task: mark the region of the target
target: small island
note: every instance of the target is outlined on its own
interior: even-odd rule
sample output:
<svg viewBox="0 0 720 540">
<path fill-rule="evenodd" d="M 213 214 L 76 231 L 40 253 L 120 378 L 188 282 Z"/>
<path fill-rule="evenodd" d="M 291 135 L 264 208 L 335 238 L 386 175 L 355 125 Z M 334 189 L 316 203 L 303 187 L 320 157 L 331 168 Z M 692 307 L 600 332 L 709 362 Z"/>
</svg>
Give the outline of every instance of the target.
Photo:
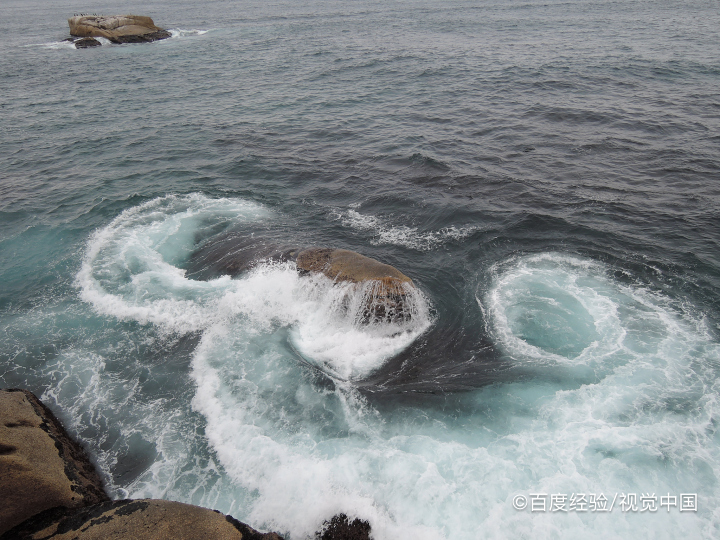
<svg viewBox="0 0 720 540">
<path fill-rule="evenodd" d="M 71 36 L 79 39 L 70 38 L 78 49 L 101 45 L 96 38 L 101 37 L 117 44 L 130 43 L 145 43 L 165 39 L 171 36 L 170 32 L 155 25 L 153 19 L 147 16 L 129 15 L 115 15 L 111 16 L 95 15 L 80 15 L 71 17 L 68 21 Z"/>
</svg>

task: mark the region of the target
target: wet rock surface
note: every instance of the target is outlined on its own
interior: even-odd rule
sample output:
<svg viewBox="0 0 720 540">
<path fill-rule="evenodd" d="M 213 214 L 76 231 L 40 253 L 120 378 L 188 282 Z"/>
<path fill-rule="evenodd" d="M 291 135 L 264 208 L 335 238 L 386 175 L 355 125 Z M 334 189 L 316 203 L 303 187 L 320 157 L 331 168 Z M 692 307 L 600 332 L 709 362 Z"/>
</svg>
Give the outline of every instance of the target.
<svg viewBox="0 0 720 540">
<path fill-rule="evenodd" d="M 103 539 L 194 540 L 283 540 L 276 533 L 261 533 L 234 518 L 209 509 L 170 501 L 148 499 L 111 501 L 106 494 L 100 478 L 85 452 L 66 432 L 52 412 L 31 392 L 18 389 L 0 390 L 0 540 L 97 540 Z"/>
<path fill-rule="evenodd" d="M 322 274 L 336 283 L 351 283 L 357 286 L 364 299 L 365 307 L 359 315 L 360 323 L 408 322 L 413 315 L 408 295 L 416 288 L 411 279 L 394 267 L 350 250 L 319 247 L 305 249 L 290 245 L 281 245 L 253 235 L 228 233 L 209 241 L 192 253 L 185 268 L 187 278 L 202 280 L 209 280 L 225 275 L 236 277 L 263 262 L 295 262 L 300 274 Z"/>
<path fill-rule="evenodd" d="M 325 248 L 310 248 L 299 253 L 297 259 L 298 270 L 302 272 L 321 272 L 334 281 L 339 282 L 349 281 L 355 283 L 371 280 L 378 280 L 388 283 L 404 283 L 413 284 L 411 279 L 392 266 L 349 250 Z"/>
<path fill-rule="evenodd" d="M 0 534 L 39 512 L 55 507 L 78 507 L 108 501 L 101 479 L 83 449 L 70 438 L 52 412 L 29 391 L 13 389 L 0 391 L 0 502 Z"/>
<path fill-rule="evenodd" d="M 185 268 L 186 276 L 192 279 L 207 280 L 226 275 L 236 277 L 263 262 L 295 262 L 300 274 L 323 274 L 334 282 L 355 284 L 364 298 L 365 307 L 359 317 L 361 323 L 408 322 L 413 315 L 408 296 L 415 288 L 411 279 L 394 267 L 350 250 L 319 247 L 305 249 L 290 245 L 280 245 L 252 235 L 229 233 L 212 240 L 193 252 Z"/>
<path fill-rule="evenodd" d="M 53 509 L 28 520 L 2 536 L 0 540 L 131 540 L 282 540 L 276 533 L 261 533 L 234 519 L 216 511 L 172 501 L 141 499 L 112 501 L 75 509 Z"/>
<path fill-rule="evenodd" d="M 68 21 L 71 36 L 80 37 L 103 37 L 114 43 L 135 43 L 150 42 L 171 37 L 170 32 L 155 25 L 150 17 L 134 15 L 115 15 L 111 16 L 93 15 L 73 16 Z"/>
<path fill-rule="evenodd" d="M 94 47 L 101 46 L 101 42 L 91 37 L 81 38 L 76 40 L 72 40 L 74 45 L 77 49 L 81 49 Z"/>
<path fill-rule="evenodd" d="M 329 521 L 326 521 L 322 530 L 316 533 L 316 540 L 370 540 L 370 536 L 371 528 L 369 522 L 357 518 L 351 521 L 345 514 L 338 514 Z"/>
<path fill-rule="evenodd" d="M 366 303 L 360 318 L 362 323 L 385 322 L 400 322 L 410 320 L 412 311 L 409 307 L 408 294 L 414 287 L 412 280 L 394 267 L 349 250 L 324 248 L 312 248 L 300 252 L 297 257 L 297 268 L 302 273 L 320 272 L 337 283 L 348 282 L 356 284 L 361 288 Z"/>
<path fill-rule="evenodd" d="M 264 261 L 282 262 L 295 261 L 301 249 L 292 245 L 280 245 L 264 239 L 245 235 L 238 235 L 230 233 L 218 238 L 196 250 L 190 257 L 190 261 L 186 268 L 187 277 L 200 280 L 206 280 L 216 278 L 224 275 L 237 276 L 251 269 L 258 264 Z"/>
</svg>

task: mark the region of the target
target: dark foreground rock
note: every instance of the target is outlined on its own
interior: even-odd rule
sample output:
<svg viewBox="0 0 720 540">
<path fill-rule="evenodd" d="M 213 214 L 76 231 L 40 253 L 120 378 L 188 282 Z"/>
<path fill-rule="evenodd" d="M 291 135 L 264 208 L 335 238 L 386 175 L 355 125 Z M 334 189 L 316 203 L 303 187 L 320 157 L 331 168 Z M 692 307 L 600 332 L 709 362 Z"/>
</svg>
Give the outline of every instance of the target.
<svg viewBox="0 0 720 540">
<path fill-rule="evenodd" d="M 76 16 L 69 19 L 70 35 L 80 37 L 105 38 L 114 43 L 135 43 L 150 42 L 171 37 L 170 32 L 156 26 L 150 17 L 133 15 L 98 16 Z"/>
<path fill-rule="evenodd" d="M 329 521 L 326 521 L 322 530 L 316 533 L 316 540 L 370 540 L 370 534 L 371 528 L 369 522 L 357 518 L 352 521 L 344 514 L 338 514 Z"/>
<path fill-rule="evenodd" d="M 150 540 L 283 540 L 276 533 L 261 533 L 234 519 L 216 511 L 172 501 L 141 499 L 106 502 L 82 508 L 49 510 L 27 521 L 1 536 L 0 540 L 133 540 L 137 539 Z"/>
<path fill-rule="evenodd" d="M 23 390 L 3 390 L 0 394 L 0 534 L 40 512 L 57 506 L 71 508 L 92 505 L 108 500 L 101 480 L 83 449 L 69 437 L 53 413 L 30 392 Z"/>
</svg>

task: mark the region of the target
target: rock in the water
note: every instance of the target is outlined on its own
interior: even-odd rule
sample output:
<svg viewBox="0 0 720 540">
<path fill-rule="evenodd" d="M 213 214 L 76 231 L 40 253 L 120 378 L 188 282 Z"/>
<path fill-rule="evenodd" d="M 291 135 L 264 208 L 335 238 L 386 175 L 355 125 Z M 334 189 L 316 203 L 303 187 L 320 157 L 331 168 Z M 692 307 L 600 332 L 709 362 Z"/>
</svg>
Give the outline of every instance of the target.
<svg viewBox="0 0 720 540">
<path fill-rule="evenodd" d="M 261 533 L 231 517 L 212 510 L 176 502 L 160 500 L 141 499 L 106 502 L 78 509 L 52 509 L 23 523 L 2 536 L 0 540 L 36 540 L 52 538 L 52 540 L 219 540 L 283 540 L 276 533 Z"/>
<path fill-rule="evenodd" d="M 150 17 L 133 15 L 120 15 L 118 16 L 76 16 L 68 19 L 71 35 L 81 37 L 103 37 L 115 43 L 132 43 L 149 42 L 167 38 L 171 36 L 169 32 L 156 26 Z"/>
<path fill-rule="evenodd" d="M 262 261 L 287 262 L 295 261 L 300 274 L 317 273 L 323 274 L 335 282 L 354 284 L 353 292 L 361 295 L 360 309 L 353 314 L 357 321 L 364 324 L 373 323 L 399 323 L 411 321 L 414 308 L 412 303 L 418 299 L 418 292 L 410 278 L 392 266 L 349 250 L 325 248 L 300 249 L 291 245 L 279 245 L 266 239 L 230 232 L 206 242 L 192 254 L 186 268 L 186 276 L 193 279 L 208 280 L 224 275 L 236 276 L 249 270 Z"/>
<path fill-rule="evenodd" d="M 80 507 L 109 500 L 98 475 L 83 449 L 69 437 L 53 413 L 30 392 L 23 390 L 1 390 L 0 398 L 0 534 L 38 513 L 54 507 Z"/>
<path fill-rule="evenodd" d="M 370 280 L 382 280 L 386 282 L 407 283 L 412 285 L 412 280 L 394 267 L 349 250 L 324 248 L 310 248 L 299 253 L 297 257 L 298 270 L 306 272 L 321 272 L 331 279 L 337 282 L 349 281 L 355 283 Z"/>
<path fill-rule="evenodd" d="M 356 518 L 351 522 L 345 514 L 338 514 L 329 521 L 326 521 L 322 530 L 316 533 L 316 540 L 370 540 L 370 534 L 371 528 L 369 522 Z"/>
<path fill-rule="evenodd" d="M 99 46 L 103 45 L 99 41 L 91 37 L 86 37 L 78 39 L 73 42 L 77 49 L 81 49 Z"/>
<path fill-rule="evenodd" d="M 394 267 L 349 250 L 324 248 L 312 248 L 300 252 L 297 257 L 297 268 L 302 273 L 314 272 L 323 274 L 337 283 L 348 282 L 357 284 L 365 289 L 364 293 L 367 297 L 365 310 L 362 316 L 363 322 L 397 322 L 406 321 L 411 318 L 411 312 L 408 308 L 408 295 L 415 288 L 412 280 Z"/>
</svg>

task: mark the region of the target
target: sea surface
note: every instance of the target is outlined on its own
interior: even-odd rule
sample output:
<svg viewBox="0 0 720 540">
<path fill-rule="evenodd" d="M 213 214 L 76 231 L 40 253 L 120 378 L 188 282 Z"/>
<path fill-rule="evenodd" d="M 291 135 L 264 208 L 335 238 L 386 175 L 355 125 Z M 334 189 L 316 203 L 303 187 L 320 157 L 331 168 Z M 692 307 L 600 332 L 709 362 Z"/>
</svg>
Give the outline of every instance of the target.
<svg viewBox="0 0 720 540">
<path fill-rule="evenodd" d="M 42 398 L 89 451 L 114 498 L 161 498 L 208 506 L 292 540 L 307 540 L 336 512 L 369 520 L 375 540 L 716 538 L 720 537 L 720 9 L 717 1 L 438 1 L 169 1 L 129 2 L 4 0 L 0 30 L 0 387 L 27 387 Z M 392 265 L 412 278 L 417 288 L 409 322 L 363 324 L 356 315 L 360 292 L 318 276 L 299 276 L 293 262 L 261 261 L 235 276 L 195 273 L 202 250 L 223 250 L 228 237 L 259 246 L 323 246 L 350 249 Z M 76 50 L 67 42 L 67 17 L 80 13 L 144 13 L 174 34 L 163 42 Z"/>
</svg>

